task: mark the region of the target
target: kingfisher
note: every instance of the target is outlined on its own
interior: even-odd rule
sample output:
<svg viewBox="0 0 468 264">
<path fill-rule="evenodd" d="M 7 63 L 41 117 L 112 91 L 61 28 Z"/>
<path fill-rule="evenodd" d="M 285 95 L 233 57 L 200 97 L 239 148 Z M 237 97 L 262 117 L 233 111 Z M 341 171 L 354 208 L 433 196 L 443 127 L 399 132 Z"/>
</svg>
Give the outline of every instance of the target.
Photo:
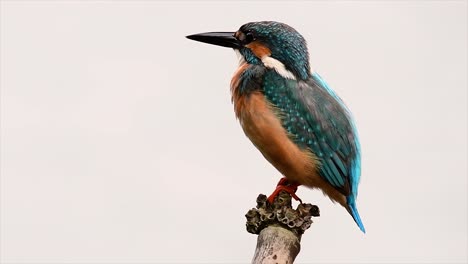
<svg viewBox="0 0 468 264">
<path fill-rule="evenodd" d="M 361 171 L 360 145 L 355 124 L 350 111 L 343 102 L 317 72 L 311 70 L 306 40 L 298 31 L 286 24 L 274 21 L 248 22 L 234 32 L 211 32 L 189 35 L 188 39 L 234 49 L 239 57 L 239 66 L 232 78 L 230 87 L 234 112 L 245 134 L 266 159 L 284 176 L 279 182 L 274 192 L 267 198 L 271 204 L 280 191 L 285 191 L 301 202 L 295 193 L 300 185 L 315 189 L 319 189 L 334 202 L 338 203 L 347 210 L 363 233 L 365 229 L 356 206 L 356 202 Z"/>
</svg>

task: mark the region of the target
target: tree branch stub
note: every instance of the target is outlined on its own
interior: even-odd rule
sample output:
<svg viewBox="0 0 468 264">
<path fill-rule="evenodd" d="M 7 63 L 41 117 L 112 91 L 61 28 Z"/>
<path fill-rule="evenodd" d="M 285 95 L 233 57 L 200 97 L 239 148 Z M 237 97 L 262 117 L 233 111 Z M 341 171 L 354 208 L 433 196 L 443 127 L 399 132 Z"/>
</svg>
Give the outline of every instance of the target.
<svg viewBox="0 0 468 264">
<path fill-rule="evenodd" d="M 260 194 L 257 199 L 257 206 L 247 212 L 246 217 L 247 219 L 246 228 L 249 233 L 258 234 L 257 245 L 252 263 L 256 263 L 292 264 L 300 250 L 300 242 L 302 234 L 312 225 L 312 217 L 317 217 L 320 215 L 318 207 L 316 205 L 300 203 L 296 209 L 292 209 L 291 196 L 286 192 L 282 191 L 275 199 L 272 205 L 268 203 L 266 195 Z"/>
</svg>

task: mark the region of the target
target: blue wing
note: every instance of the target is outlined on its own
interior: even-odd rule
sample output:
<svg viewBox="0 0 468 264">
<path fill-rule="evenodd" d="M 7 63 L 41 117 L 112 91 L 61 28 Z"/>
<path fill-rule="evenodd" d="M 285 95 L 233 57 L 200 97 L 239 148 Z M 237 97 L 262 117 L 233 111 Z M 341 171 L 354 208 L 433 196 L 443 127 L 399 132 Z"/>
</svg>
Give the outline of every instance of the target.
<svg viewBox="0 0 468 264">
<path fill-rule="evenodd" d="M 283 127 L 288 131 L 293 141 L 303 148 L 309 148 L 321 160 L 319 175 L 343 194 L 348 197 L 348 201 L 353 203 L 357 195 L 357 187 L 360 175 L 360 148 L 356 130 L 349 112 L 342 101 L 327 85 L 318 74 L 314 74 L 306 81 L 300 81 L 285 79 L 273 71 L 267 71 L 264 76 L 264 93 L 268 100 L 281 110 L 282 114 L 281 118 Z"/>
</svg>

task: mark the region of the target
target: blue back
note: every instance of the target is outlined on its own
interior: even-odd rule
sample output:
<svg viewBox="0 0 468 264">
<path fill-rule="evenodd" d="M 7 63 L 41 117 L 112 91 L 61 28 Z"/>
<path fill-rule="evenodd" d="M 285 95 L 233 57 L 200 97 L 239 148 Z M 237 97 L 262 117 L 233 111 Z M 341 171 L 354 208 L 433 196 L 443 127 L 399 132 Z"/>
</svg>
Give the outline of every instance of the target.
<svg viewBox="0 0 468 264">
<path fill-rule="evenodd" d="M 343 103 L 318 75 L 314 74 L 306 81 L 300 81 L 285 79 L 274 71 L 270 70 L 264 73 L 263 84 L 264 93 L 267 99 L 282 112 L 280 116 L 284 128 L 288 131 L 293 141 L 302 148 L 308 148 L 321 160 L 320 176 L 346 196 L 354 200 L 357 195 L 357 187 L 360 175 L 360 158 L 359 143 L 354 125 L 350 115 Z"/>
<path fill-rule="evenodd" d="M 355 126 L 348 110 L 340 98 L 330 88 L 319 75 L 314 73 L 306 81 L 285 79 L 273 70 L 267 70 L 263 76 L 263 91 L 267 100 L 280 110 L 279 118 L 293 141 L 303 149 L 310 149 L 320 161 L 319 175 L 346 197 L 347 209 L 362 232 L 366 232 L 356 206 L 356 201 L 361 170 L 360 146 Z"/>
</svg>

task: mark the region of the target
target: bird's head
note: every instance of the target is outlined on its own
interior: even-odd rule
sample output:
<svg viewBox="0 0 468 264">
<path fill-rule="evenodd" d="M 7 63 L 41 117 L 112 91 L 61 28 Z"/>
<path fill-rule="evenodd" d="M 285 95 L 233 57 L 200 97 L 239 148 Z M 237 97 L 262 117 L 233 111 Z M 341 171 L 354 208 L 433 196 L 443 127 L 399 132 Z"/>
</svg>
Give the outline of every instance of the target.
<svg viewBox="0 0 468 264">
<path fill-rule="evenodd" d="M 292 74 L 291 78 L 302 79 L 307 79 L 310 75 L 309 57 L 305 39 L 293 28 L 283 23 L 267 21 L 261 22 L 253 22 L 242 25 L 236 32 L 211 32 L 191 35 L 186 38 L 198 41 L 231 48 L 237 50 L 246 62 L 252 64 L 265 64 L 266 67 L 278 69 L 282 67 L 286 69 L 286 73 Z"/>
</svg>

